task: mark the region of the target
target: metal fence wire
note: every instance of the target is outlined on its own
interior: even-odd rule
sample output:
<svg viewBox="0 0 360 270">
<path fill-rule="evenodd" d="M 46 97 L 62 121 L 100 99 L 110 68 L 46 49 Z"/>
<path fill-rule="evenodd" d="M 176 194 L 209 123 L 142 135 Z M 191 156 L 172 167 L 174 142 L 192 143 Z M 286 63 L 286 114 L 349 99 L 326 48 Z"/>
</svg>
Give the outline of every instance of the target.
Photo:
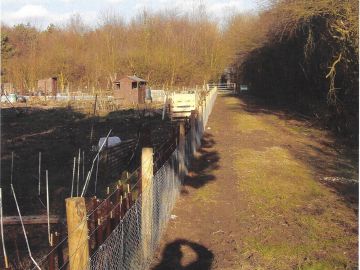
<svg viewBox="0 0 360 270">
<path fill-rule="evenodd" d="M 154 253 L 160 240 L 161 234 L 165 228 L 167 222 L 170 218 L 171 212 L 179 193 L 181 183 L 176 166 L 178 163 L 178 150 L 175 150 L 171 156 L 153 177 L 153 185 L 146 188 L 131 208 L 127 212 L 119 224 L 105 241 L 91 257 L 89 269 L 146 269 L 150 264 Z M 151 214 L 147 214 L 142 211 L 142 201 L 143 197 L 152 198 Z M 142 239 L 145 233 L 149 236 L 150 244 Z M 151 226 L 146 226 L 148 230 L 144 233 L 142 227 L 145 222 Z"/>
<path fill-rule="evenodd" d="M 168 159 L 156 172 L 152 180 L 152 184 L 142 188 L 142 193 L 136 201 L 126 213 L 117 226 L 97 250 L 91 255 L 87 269 L 94 269 L 98 270 L 103 269 L 116 270 L 120 269 L 129 270 L 147 269 L 150 265 L 163 233 L 170 218 L 171 212 L 178 197 L 183 180 L 183 174 L 179 172 L 179 164 L 185 164 L 185 172 L 189 167 L 196 149 L 200 146 L 200 142 L 207 122 L 216 98 L 217 89 L 212 89 L 208 94 L 203 102 L 196 121 L 194 128 L 187 133 L 185 137 L 185 155 L 180 154 L 179 147 L 175 149 Z M 144 205 L 148 206 L 143 210 L 144 204 L 143 200 L 147 199 L 152 198 Z"/>
</svg>

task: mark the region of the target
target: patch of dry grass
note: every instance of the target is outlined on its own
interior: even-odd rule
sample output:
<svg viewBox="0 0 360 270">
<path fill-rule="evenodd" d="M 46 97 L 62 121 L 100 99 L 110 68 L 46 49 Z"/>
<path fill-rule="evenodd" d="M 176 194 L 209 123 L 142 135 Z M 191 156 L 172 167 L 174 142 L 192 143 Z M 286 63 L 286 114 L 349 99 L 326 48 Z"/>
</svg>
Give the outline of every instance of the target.
<svg viewBox="0 0 360 270">
<path fill-rule="evenodd" d="M 257 151 L 246 149 L 240 150 L 235 161 L 236 167 L 236 172 L 239 176 L 238 187 L 243 195 L 247 196 L 251 210 L 254 216 L 255 223 L 262 224 L 267 224 L 267 226 L 259 225 L 257 232 L 245 236 L 245 245 L 247 249 L 257 253 L 265 264 L 276 269 L 287 269 L 286 265 L 290 264 L 301 269 L 335 269 L 355 264 L 343 251 L 356 246 L 357 240 L 353 234 L 347 232 L 342 225 L 333 221 L 345 220 L 351 228 L 357 224 L 351 224 L 354 217 L 342 203 L 337 201 L 336 196 L 315 181 L 309 168 L 295 160 L 286 149 L 279 147 L 271 147 L 264 151 Z"/>
<path fill-rule="evenodd" d="M 248 133 L 257 130 L 262 130 L 268 132 L 268 133 L 273 135 L 274 131 L 273 127 L 269 125 L 265 125 L 263 121 L 258 117 L 256 115 L 244 114 L 237 114 L 233 116 L 234 120 L 234 124 L 235 122 L 238 127 L 241 132 L 246 132 Z"/>
<path fill-rule="evenodd" d="M 216 200 L 219 193 L 218 188 L 218 186 L 210 184 L 203 186 L 202 188 L 197 190 L 192 197 L 192 199 L 196 204 L 196 202 L 205 203 L 214 203 L 218 202 Z"/>
</svg>

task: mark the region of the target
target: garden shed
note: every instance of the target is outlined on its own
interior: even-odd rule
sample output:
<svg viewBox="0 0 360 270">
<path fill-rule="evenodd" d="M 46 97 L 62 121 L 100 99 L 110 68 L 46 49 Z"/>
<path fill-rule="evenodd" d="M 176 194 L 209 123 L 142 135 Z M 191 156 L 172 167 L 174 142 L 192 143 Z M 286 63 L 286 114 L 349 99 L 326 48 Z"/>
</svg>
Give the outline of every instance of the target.
<svg viewBox="0 0 360 270">
<path fill-rule="evenodd" d="M 121 100 L 125 103 L 130 104 L 141 104 L 145 103 L 145 94 L 147 81 L 134 75 L 135 76 L 126 76 L 120 79 L 113 82 L 114 94 L 115 99 Z"/>
<path fill-rule="evenodd" d="M 41 92 L 42 94 L 47 96 L 50 95 L 55 96 L 57 93 L 57 77 L 53 77 L 49 78 L 38 80 L 37 86 L 37 90 Z"/>
</svg>

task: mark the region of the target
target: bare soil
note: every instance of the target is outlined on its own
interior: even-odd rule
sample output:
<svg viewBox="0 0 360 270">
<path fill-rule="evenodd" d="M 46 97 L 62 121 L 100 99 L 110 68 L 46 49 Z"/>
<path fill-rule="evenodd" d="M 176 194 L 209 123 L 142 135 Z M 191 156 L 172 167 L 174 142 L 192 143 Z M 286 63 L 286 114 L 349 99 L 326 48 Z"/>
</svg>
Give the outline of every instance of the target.
<svg viewBox="0 0 360 270">
<path fill-rule="evenodd" d="M 161 121 L 161 112 L 144 115 L 144 111 L 131 109 L 114 111 L 94 116 L 65 107 L 41 106 L 24 107 L 20 105 L 15 110 L 10 107 L 1 109 L 1 178 L 4 195 L 4 211 L 5 215 L 17 214 L 10 191 L 11 167 L 11 153 L 14 153 L 13 183 L 21 205 L 23 214 L 40 214 L 45 210 L 38 197 L 38 154 L 42 152 L 42 193 L 45 194 L 45 170 L 49 171 L 50 202 L 53 213 L 59 213 L 64 204 L 63 198 L 67 197 L 71 188 L 73 156 L 77 156 L 80 147 L 85 153 L 85 172 L 87 172 L 96 153 L 91 151 L 92 145 L 97 145 L 100 137 L 105 137 L 111 128 L 112 130 L 111 136 L 118 136 L 122 140 L 137 139 L 144 125 L 148 126 L 154 140 L 154 144 L 162 143 L 167 136 L 171 121 Z M 106 182 L 100 182 L 99 190 L 104 189 L 113 179 Z M 90 137 L 92 126 L 93 130 L 92 141 Z M 43 195 L 41 200 L 45 201 Z"/>
<path fill-rule="evenodd" d="M 239 98 L 228 96 L 219 96 L 207 127 L 202 146 L 185 181 L 181 194 L 162 240 L 151 269 L 155 270 L 226 269 L 358 269 L 358 184 L 347 180 L 340 182 L 326 181 L 324 177 L 342 177 L 346 179 L 358 179 L 358 150 L 342 144 L 328 132 L 312 127 L 311 123 L 280 111 L 271 110 L 259 105 L 256 100 L 250 97 Z"/>
<path fill-rule="evenodd" d="M 148 111 L 144 116 L 144 111 L 135 109 L 126 109 L 109 112 L 94 116 L 65 107 L 44 105 L 30 106 L 28 107 L 22 104 L 16 104 L 16 110 L 9 106 L 1 108 L 1 184 L 3 192 L 3 201 L 4 215 L 17 215 L 14 199 L 10 190 L 11 153 L 14 152 L 14 159 L 13 182 L 22 215 L 33 215 L 46 214 L 45 179 L 45 170 L 49 170 L 50 208 L 50 214 L 64 216 L 65 200 L 69 195 L 71 189 L 73 157 L 77 154 L 80 147 L 85 153 L 85 172 L 87 172 L 96 153 L 91 151 L 91 145 L 97 145 L 100 137 L 105 137 L 109 130 L 113 130 L 111 136 L 119 136 L 123 141 L 131 139 L 138 139 L 138 136 L 144 136 L 142 127 L 147 126 L 155 145 L 162 145 L 168 138 L 172 125 L 169 119 L 163 121 L 158 111 Z M 10 225 L 4 227 L 5 239 L 10 264 L 16 269 L 29 269 L 31 264 L 20 225 Z M 25 225 L 33 255 L 38 262 L 48 252 L 47 225 Z M 120 174 L 115 179 L 99 174 L 97 197 L 102 198 L 107 186 L 112 185 L 117 180 L 122 179 Z M 42 178 L 41 185 L 42 195 L 38 196 L 38 152 L 42 152 Z M 137 168 L 139 162 L 139 158 L 133 158 L 133 163 L 138 163 L 131 167 Z M 93 141 L 90 141 L 90 133 L 93 124 Z M 0 257 L 0 266 L 3 266 L 2 251 Z M 81 188 L 85 180 L 80 177 Z M 57 230 L 65 228 L 60 223 Z M 51 227 L 55 231 L 55 224 Z M 126 159 L 126 164 L 131 163 Z"/>
</svg>

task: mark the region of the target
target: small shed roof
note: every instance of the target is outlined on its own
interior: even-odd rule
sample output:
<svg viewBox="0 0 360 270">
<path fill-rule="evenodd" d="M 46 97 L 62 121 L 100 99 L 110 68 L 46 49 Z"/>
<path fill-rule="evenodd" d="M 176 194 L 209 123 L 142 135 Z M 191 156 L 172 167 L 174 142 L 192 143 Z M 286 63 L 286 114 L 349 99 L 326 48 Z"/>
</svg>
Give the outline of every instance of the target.
<svg viewBox="0 0 360 270">
<path fill-rule="evenodd" d="M 39 81 L 52 80 L 57 80 L 57 77 L 55 76 L 52 77 L 44 78 L 37 80 Z"/>
<path fill-rule="evenodd" d="M 134 75 L 135 76 L 127 76 L 130 80 L 138 82 L 146 82 L 146 80 L 145 80 Z"/>
<path fill-rule="evenodd" d="M 125 76 L 120 79 L 115 80 L 114 82 L 118 82 L 126 78 L 129 79 L 134 82 L 147 82 L 147 81 L 134 75 L 132 76 Z"/>
</svg>

